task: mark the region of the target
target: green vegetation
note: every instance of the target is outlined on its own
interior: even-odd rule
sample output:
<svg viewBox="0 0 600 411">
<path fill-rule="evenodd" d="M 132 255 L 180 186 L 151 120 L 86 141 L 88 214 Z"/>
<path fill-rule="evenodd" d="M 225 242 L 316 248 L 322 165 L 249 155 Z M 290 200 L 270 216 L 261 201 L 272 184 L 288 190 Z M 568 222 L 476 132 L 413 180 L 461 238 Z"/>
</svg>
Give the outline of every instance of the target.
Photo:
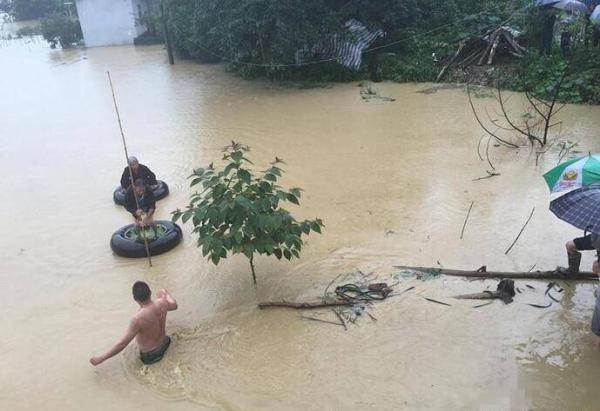
<svg viewBox="0 0 600 411">
<path fill-rule="evenodd" d="M 31 36 L 40 35 L 41 33 L 41 29 L 39 25 L 36 25 L 32 26 L 26 26 L 22 27 L 16 31 L 17 38 L 18 37 L 27 37 Z"/>
<path fill-rule="evenodd" d="M 61 46 L 63 48 L 70 48 L 74 44 L 79 42 L 82 38 L 82 31 L 78 20 L 73 19 L 62 13 L 56 13 L 41 20 L 41 31 L 44 38 L 53 46 L 57 41 Z"/>
<path fill-rule="evenodd" d="M 216 265 L 230 253 L 244 255 L 249 259 L 253 280 L 256 285 L 256 275 L 253 261 L 255 253 L 289 260 L 299 258 L 303 243 L 302 236 L 308 234 L 312 231 L 320 233 L 323 226 L 321 219 L 298 221 L 286 210 L 280 207 L 282 203 L 287 202 L 298 205 L 302 189 L 294 188 L 287 190 L 276 184 L 284 172 L 280 166 L 284 162 L 276 157 L 267 169 L 257 175 L 247 166 L 253 164 L 246 156 L 249 148 L 241 144 L 233 142 L 230 146 L 224 148 L 224 160 L 227 164 L 220 170 L 215 169 L 212 164 L 206 168 L 196 168 L 191 176 L 191 188 L 201 186 L 201 191 L 193 193 L 190 198 L 190 205 L 186 211 L 176 210 L 173 214 L 173 222 L 181 219 L 184 223 L 191 220 L 194 227 L 193 231 L 198 237 L 197 246 L 202 248 L 202 254 Z"/>
<path fill-rule="evenodd" d="M 447 1 L 421 0 L 170 0 L 166 2 L 169 25 L 175 47 L 181 56 L 205 62 L 226 62 L 230 71 L 247 78 L 266 77 L 273 80 L 318 82 L 359 80 L 372 77 L 402 82 L 434 81 L 445 61 L 452 56 L 461 40 L 505 23 L 525 34 L 521 41 L 529 48 L 529 56 L 521 61 L 512 57 L 500 58 L 492 76 L 482 76 L 477 71 L 452 74 L 448 78 L 487 84 L 498 82 L 504 87 L 516 90 L 531 90 L 543 95 L 554 86 L 553 82 L 568 62 L 562 54 L 556 38 L 549 55 L 541 55 L 538 51 L 543 16 L 530 0 L 451 0 Z M 353 18 L 373 29 L 382 29 L 388 34 L 364 54 L 361 70 L 357 73 L 333 62 L 295 66 L 295 55 L 298 50 L 333 35 L 344 36 L 343 22 Z M 569 76 L 565 80 L 559 97 L 561 101 L 599 103 L 600 62 L 597 49 L 579 39 L 573 42 L 576 46 Z M 592 27 L 573 24 L 573 33 L 587 30 L 590 39 Z"/>
<path fill-rule="evenodd" d="M 59 8 L 62 2 L 57 0 L 0 0 L 0 9 L 10 14 L 17 20 L 31 20 L 46 17 Z"/>
<path fill-rule="evenodd" d="M 499 81 L 502 87 L 518 91 L 526 91 L 548 99 L 566 68 L 567 74 L 561 87 L 557 101 L 573 103 L 581 103 L 600 104 L 600 49 L 582 45 L 574 50 L 572 56 L 564 57 L 556 46 L 549 55 L 542 55 L 537 52 L 530 53 L 518 67 L 517 76 L 507 76 Z"/>
<path fill-rule="evenodd" d="M 139 241 L 143 242 L 143 236 L 146 240 L 151 241 L 160 237 L 164 236 L 168 229 L 163 225 L 158 223 L 153 226 L 145 228 L 142 230 L 138 228 L 133 227 L 126 231 L 124 235 L 128 239 L 134 241 Z"/>
<path fill-rule="evenodd" d="M 17 33 L 18 37 L 36 35 L 41 34 L 53 47 L 58 43 L 64 48 L 68 48 L 82 39 L 82 34 L 80 25 L 76 15 L 76 10 L 74 2 L 66 2 L 59 0 L 0 0 L 0 10 L 4 10 L 17 20 L 23 20 L 40 19 L 40 26 L 30 26 L 21 28 Z"/>
<path fill-rule="evenodd" d="M 453 0 L 441 2 L 433 0 L 348 0 L 176 0 L 169 0 L 168 5 L 169 27 L 173 34 L 175 46 L 182 56 L 194 58 L 207 62 L 217 61 L 234 62 L 231 66 L 232 70 L 246 77 L 267 76 L 274 79 L 348 80 L 365 77 L 366 72 L 356 73 L 332 63 L 295 67 L 295 53 L 300 49 L 332 35 L 347 35 L 342 24 L 353 17 L 374 29 L 382 28 L 387 34 L 384 43 L 397 43 L 380 51 L 397 55 L 397 66 L 408 62 L 399 78 L 413 80 L 411 73 L 423 77 L 422 70 L 434 72 L 435 63 L 431 57 L 432 52 L 443 54 L 455 47 L 455 39 L 466 33 L 478 30 L 509 15 L 504 2 L 465 0 Z M 375 54 L 367 53 L 363 65 L 365 69 Z M 272 67 L 253 66 L 264 64 Z"/>
</svg>

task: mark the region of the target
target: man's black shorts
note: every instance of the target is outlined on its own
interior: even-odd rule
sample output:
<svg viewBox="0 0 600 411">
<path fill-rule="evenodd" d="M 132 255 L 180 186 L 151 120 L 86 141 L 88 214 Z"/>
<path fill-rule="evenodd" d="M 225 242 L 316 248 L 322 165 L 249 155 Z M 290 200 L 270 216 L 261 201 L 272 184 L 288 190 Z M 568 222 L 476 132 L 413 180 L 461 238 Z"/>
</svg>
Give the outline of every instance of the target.
<svg viewBox="0 0 600 411">
<path fill-rule="evenodd" d="M 577 250 L 582 251 L 591 250 L 595 250 L 595 247 L 592 246 L 592 243 L 591 234 L 590 234 L 583 237 L 575 238 L 573 241 L 577 249 Z"/>
</svg>

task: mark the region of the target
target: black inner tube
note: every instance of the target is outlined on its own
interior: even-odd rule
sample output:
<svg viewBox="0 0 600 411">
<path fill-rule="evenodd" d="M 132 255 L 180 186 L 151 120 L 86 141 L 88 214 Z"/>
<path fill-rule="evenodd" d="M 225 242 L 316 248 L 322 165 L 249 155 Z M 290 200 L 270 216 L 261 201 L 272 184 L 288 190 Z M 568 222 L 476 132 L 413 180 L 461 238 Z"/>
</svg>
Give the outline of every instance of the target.
<svg viewBox="0 0 600 411">
<path fill-rule="evenodd" d="M 154 195 L 156 200 L 162 199 L 169 195 L 170 191 L 168 185 L 164 181 L 158 180 L 158 187 L 152 191 Z M 118 205 L 124 205 L 125 201 L 125 194 L 119 185 L 113 192 L 113 201 Z"/>
<path fill-rule="evenodd" d="M 147 256 L 144 241 L 138 236 L 131 234 L 138 232 L 132 223 L 121 228 L 114 233 L 111 238 L 110 243 L 111 248 L 115 254 L 123 257 L 134 258 L 143 258 Z M 152 256 L 164 253 L 172 249 L 178 245 L 182 238 L 182 232 L 179 226 L 169 221 L 162 220 L 155 222 L 157 235 L 148 237 L 148 248 Z"/>
</svg>

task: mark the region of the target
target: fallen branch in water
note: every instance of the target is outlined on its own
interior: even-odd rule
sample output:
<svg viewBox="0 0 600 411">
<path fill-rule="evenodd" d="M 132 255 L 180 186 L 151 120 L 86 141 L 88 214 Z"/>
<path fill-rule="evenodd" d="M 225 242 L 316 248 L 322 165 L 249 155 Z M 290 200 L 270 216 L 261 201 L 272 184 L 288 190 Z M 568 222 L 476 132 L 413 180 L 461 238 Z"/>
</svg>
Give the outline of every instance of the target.
<svg viewBox="0 0 600 411">
<path fill-rule="evenodd" d="M 581 272 L 571 275 L 565 275 L 555 271 L 516 272 L 507 272 L 480 270 L 460 270 L 446 269 L 435 267 L 422 267 L 400 266 L 394 266 L 394 268 L 403 270 L 416 271 L 424 273 L 437 272 L 441 274 L 451 276 L 470 277 L 495 279 L 500 278 L 523 279 L 558 279 L 567 281 L 578 280 L 598 280 L 598 275 L 591 272 Z"/>
<path fill-rule="evenodd" d="M 498 283 L 496 291 L 484 290 L 483 292 L 471 294 L 465 294 L 456 296 L 453 298 L 460 299 L 476 299 L 480 300 L 499 299 L 508 304 L 512 302 L 515 295 L 515 291 L 514 282 L 512 279 L 503 279 Z"/>
<path fill-rule="evenodd" d="M 472 308 L 477 309 L 475 308 L 480 308 L 484 306 L 486 306 L 494 303 L 492 302 L 494 301 L 489 301 L 489 302 L 473 306 Z"/>
<path fill-rule="evenodd" d="M 500 298 L 500 297 L 499 293 L 495 292 L 487 291 L 485 291 L 480 293 L 466 294 L 455 296 L 452 298 L 459 299 L 471 299 L 484 300 Z"/>
<path fill-rule="evenodd" d="M 442 305 L 447 306 L 451 306 L 451 304 L 450 304 L 443 302 L 430 298 L 427 297 L 423 297 L 425 300 Z"/>
<path fill-rule="evenodd" d="M 339 326 L 343 325 L 342 324 L 335 322 L 330 321 L 317 318 L 313 317 L 305 316 L 301 316 L 300 318 L 316 322 L 319 322 L 334 325 Z M 344 323 L 344 328 L 346 328 L 345 324 Z"/>
<path fill-rule="evenodd" d="M 513 242 L 505 252 L 505 256 L 506 255 L 510 252 L 513 247 L 517 242 L 523 232 L 530 221 L 535 211 L 535 207 L 533 207 L 531 212 L 527 220 L 516 237 Z"/>
<path fill-rule="evenodd" d="M 463 226 L 461 232 L 460 239 L 462 240 L 463 238 L 465 229 L 470 215 L 470 213 L 474 204 L 474 201 L 472 201 L 465 218 Z"/>
<path fill-rule="evenodd" d="M 496 176 L 500 176 L 502 174 L 494 172 L 490 172 L 486 170 L 486 171 L 488 175 L 486 176 L 481 177 L 473 179 L 472 181 L 478 181 L 491 178 Z"/>
<path fill-rule="evenodd" d="M 258 304 L 258 308 L 261 309 L 278 307 L 281 308 L 304 309 L 313 309 L 329 307 L 342 306 L 349 306 L 354 304 L 350 301 L 336 300 L 337 301 L 306 303 L 307 302 L 298 303 L 282 301 L 280 302 L 263 302 Z"/>
<path fill-rule="evenodd" d="M 341 315 L 337 310 L 332 308 L 332 310 L 338 318 L 340 321 L 340 325 L 342 325 L 347 332 L 347 327 L 345 321 Z"/>
</svg>

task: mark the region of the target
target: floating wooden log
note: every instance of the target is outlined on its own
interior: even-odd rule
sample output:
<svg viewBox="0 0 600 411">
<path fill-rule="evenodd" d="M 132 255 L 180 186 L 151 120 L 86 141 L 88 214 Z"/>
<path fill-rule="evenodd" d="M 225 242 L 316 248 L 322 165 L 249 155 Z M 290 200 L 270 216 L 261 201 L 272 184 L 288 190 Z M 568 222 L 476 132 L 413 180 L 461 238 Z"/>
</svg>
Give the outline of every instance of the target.
<svg viewBox="0 0 600 411">
<path fill-rule="evenodd" d="M 354 304 L 350 301 L 340 300 L 324 302 L 314 302 L 310 303 L 306 302 L 288 302 L 284 301 L 276 302 L 263 302 L 258 304 L 258 309 L 273 308 L 280 308 L 303 309 L 313 309 L 330 307 L 341 306 L 350 306 Z"/>
<path fill-rule="evenodd" d="M 583 281 L 598 280 L 598 275 L 591 272 L 582 272 L 572 275 L 566 275 L 553 271 L 516 272 L 506 272 L 481 270 L 464 270 L 444 269 L 433 267 L 394 266 L 395 268 L 404 270 L 417 271 L 425 273 L 438 272 L 443 275 L 482 278 L 499 279 L 503 278 L 520 279 L 556 279 L 568 281 Z"/>
<path fill-rule="evenodd" d="M 500 293 L 496 292 L 486 291 L 486 292 L 458 295 L 453 297 L 453 298 L 458 299 L 471 299 L 484 300 L 501 298 L 501 297 Z"/>
</svg>

